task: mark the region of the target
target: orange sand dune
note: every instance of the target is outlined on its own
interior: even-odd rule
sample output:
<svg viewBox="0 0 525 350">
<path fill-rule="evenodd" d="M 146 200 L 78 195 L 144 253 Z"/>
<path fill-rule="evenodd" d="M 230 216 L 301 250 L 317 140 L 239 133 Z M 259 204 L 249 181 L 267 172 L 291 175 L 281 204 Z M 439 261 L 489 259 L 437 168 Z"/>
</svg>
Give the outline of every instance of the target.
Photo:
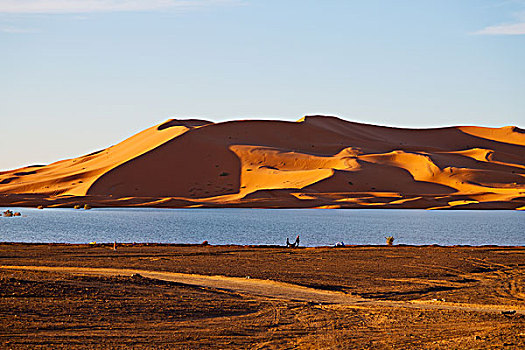
<svg viewBox="0 0 525 350">
<path fill-rule="evenodd" d="M 247 120 L 216 123 L 199 120 L 171 120 L 143 131 L 114 146 L 82 157 L 60 161 L 46 166 L 33 166 L 0 173 L 0 205 L 20 205 L 69 206 L 86 203 L 96 206 L 209 207 L 262 207 L 279 208 L 302 207 L 351 208 L 512 209 L 525 209 L 525 131 L 516 127 L 490 128 L 468 126 L 427 129 L 402 129 L 348 122 L 335 117 L 308 116 L 296 122 Z"/>
</svg>

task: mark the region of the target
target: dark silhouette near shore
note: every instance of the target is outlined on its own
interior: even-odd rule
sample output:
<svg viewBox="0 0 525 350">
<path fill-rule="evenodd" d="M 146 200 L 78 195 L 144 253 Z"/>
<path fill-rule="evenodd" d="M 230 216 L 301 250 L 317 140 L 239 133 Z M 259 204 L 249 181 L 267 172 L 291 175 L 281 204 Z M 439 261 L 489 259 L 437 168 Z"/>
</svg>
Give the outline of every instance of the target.
<svg viewBox="0 0 525 350">
<path fill-rule="evenodd" d="M 286 246 L 290 248 L 294 248 L 299 246 L 300 239 L 298 234 L 294 243 L 290 243 L 289 238 L 286 239 Z"/>
</svg>

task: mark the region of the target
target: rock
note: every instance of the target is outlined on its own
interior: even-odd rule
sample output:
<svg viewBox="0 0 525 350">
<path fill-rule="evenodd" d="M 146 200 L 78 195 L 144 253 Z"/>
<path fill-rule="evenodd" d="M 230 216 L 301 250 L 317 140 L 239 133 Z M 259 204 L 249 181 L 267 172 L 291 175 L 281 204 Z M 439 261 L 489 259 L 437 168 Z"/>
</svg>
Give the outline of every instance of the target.
<svg viewBox="0 0 525 350">
<path fill-rule="evenodd" d="M 514 310 L 509 310 L 507 311 L 502 311 L 500 312 L 504 315 L 513 315 L 517 312 Z"/>
</svg>

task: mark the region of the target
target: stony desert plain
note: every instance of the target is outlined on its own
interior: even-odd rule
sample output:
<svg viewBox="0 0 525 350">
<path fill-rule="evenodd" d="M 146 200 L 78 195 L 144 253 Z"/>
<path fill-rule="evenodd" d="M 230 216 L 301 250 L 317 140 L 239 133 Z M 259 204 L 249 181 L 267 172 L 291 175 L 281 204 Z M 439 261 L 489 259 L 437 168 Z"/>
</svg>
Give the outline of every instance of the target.
<svg viewBox="0 0 525 350">
<path fill-rule="evenodd" d="M 366 246 L 303 248 L 227 246 L 119 244 L 115 251 L 112 245 L 16 244 L 0 244 L 0 347 L 16 349 L 54 348 L 73 349 L 127 348 L 192 349 L 197 348 L 310 349 L 517 349 L 525 347 L 525 294 L 524 289 L 525 247 Z"/>
</svg>

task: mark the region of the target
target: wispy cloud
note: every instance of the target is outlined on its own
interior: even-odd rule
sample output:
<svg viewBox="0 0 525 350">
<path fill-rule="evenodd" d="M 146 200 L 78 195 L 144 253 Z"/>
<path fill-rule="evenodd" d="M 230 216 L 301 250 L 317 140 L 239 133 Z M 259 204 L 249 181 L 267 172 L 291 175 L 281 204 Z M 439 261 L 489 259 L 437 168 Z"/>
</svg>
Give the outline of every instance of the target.
<svg viewBox="0 0 525 350">
<path fill-rule="evenodd" d="M 489 26 L 481 30 L 474 33 L 480 35 L 525 35 L 525 22 L 520 22 L 518 23 L 497 25 L 493 26 Z"/>
<path fill-rule="evenodd" d="M 9 14 L 55 14 L 78 13 L 105 12 L 156 11 L 157 10 L 174 9 L 186 9 L 199 8 L 205 6 L 239 4 L 243 0 L 0 0 L 0 13 Z"/>
<path fill-rule="evenodd" d="M 515 21 L 511 23 L 503 23 L 501 24 L 488 26 L 472 34 L 483 35 L 525 35 L 525 12 L 521 11 L 513 13 L 513 17 L 515 17 Z M 512 0 L 512 3 L 519 5 L 519 8 L 523 8 L 525 5 L 525 1 L 521 0 Z"/>
<path fill-rule="evenodd" d="M 0 27 L 0 32 L 11 34 L 17 34 L 34 33 L 37 31 L 33 29 L 20 28 L 11 26 L 3 26 L 5 27 Z"/>
</svg>

